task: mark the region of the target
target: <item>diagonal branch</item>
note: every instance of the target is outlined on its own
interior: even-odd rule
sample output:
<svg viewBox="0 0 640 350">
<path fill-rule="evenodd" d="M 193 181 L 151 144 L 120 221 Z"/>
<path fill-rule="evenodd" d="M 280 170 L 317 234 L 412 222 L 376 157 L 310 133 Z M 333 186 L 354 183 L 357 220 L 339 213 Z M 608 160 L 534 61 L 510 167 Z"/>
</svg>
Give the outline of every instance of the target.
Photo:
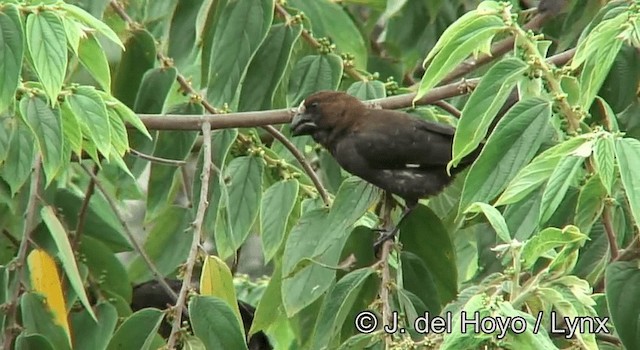
<svg viewBox="0 0 640 350">
<path fill-rule="evenodd" d="M 177 296 L 176 294 L 166 282 L 163 276 L 146 253 L 143 247 L 137 240 L 119 211 L 116 203 L 106 190 L 100 181 L 94 173 L 84 165 L 80 164 L 82 168 L 90 177 L 103 195 L 123 228 L 129 240 L 137 252 L 142 258 L 144 262 L 152 273 L 156 280 L 170 297 L 175 300 Z"/>
</svg>

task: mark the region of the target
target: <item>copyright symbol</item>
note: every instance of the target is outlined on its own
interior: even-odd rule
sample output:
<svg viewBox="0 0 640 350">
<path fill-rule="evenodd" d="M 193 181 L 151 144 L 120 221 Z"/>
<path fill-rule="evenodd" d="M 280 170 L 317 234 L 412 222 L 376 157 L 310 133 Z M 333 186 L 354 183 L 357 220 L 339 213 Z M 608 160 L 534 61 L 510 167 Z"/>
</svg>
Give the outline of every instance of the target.
<svg viewBox="0 0 640 350">
<path fill-rule="evenodd" d="M 361 333 L 368 334 L 373 332 L 377 328 L 378 322 L 377 318 L 375 314 L 369 311 L 364 311 L 357 314 L 355 318 L 355 326 L 357 330 Z"/>
</svg>

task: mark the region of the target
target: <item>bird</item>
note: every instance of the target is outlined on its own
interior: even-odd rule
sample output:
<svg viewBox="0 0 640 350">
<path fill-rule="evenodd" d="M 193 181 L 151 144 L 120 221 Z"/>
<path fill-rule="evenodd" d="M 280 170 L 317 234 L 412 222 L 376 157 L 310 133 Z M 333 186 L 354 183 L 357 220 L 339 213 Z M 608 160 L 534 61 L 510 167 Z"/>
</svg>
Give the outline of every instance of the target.
<svg viewBox="0 0 640 350">
<path fill-rule="evenodd" d="M 293 137 L 309 135 L 319 144 L 324 147 L 344 170 L 386 191 L 401 197 L 406 204 L 397 226 L 382 235 L 376 245 L 395 236 L 401 223 L 418 204 L 419 199 L 430 197 L 439 193 L 453 180 L 454 176 L 472 163 L 480 152 L 480 148 L 467 156 L 449 173 L 446 166 L 452 160 L 452 149 L 455 127 L 424 120 L 401 111 L 370 108 L 358 99 L 344 92 L 332 91 L 320 91 L 310 95 L 300 103 L 290 123 L 290 132 Z"/>
</svg>

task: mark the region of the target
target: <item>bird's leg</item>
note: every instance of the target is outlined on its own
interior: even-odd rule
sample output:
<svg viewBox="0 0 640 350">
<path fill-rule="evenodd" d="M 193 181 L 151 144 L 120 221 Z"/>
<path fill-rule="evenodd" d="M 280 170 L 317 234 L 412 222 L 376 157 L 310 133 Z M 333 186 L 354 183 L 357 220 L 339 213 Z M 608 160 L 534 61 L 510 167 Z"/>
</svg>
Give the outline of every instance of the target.
<svg viewBox="0 0 640 350">
<path fill-rule="evenodd" d="M 374 244 L 374 248 L 377 252 L 379 247 L 381 247 L 384 242 L 390 239 L 394 239 L 403 221 L 413 210 L 417 205 L 417 203 L 407 203 L 407 205 L 404 209 L 400 219 L 396 225 L 391 229 L 387 230 L 386 228 L 376 242 Z"/>
</svg>

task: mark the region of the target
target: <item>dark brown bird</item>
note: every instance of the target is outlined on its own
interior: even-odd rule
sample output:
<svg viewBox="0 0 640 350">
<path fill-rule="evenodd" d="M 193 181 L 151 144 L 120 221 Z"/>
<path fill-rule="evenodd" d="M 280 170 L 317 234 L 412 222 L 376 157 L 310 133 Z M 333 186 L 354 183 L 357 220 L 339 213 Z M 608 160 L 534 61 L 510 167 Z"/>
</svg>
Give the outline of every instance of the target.
<svg viewBox="0 0 640 350">
<path fill-rule="evenodd" d="M 406 209 L 400 221 L 417 205 L 419 199 L 435 195 L 451 182 L 455 174 L 463 169 L 475 159 L 478 151 L 464 159 L 457 168 L 452 169 L 452 175 L 447 174 L 446 167 L 452 156 L 452 147 L 455 128 L 423 120 L 400 111 L 371 109 L 354 97 L 342 92 L 322 91 L 311 95 L 302 102 L 291 123 L 292 136 L 311 135 L 313 139 L 327 149 L 345 170 L 382 189 L 402 197 L 405 201 Z M 385 239 L 394 235 L 397 227 L 386 235 Z"/>
</svg>

